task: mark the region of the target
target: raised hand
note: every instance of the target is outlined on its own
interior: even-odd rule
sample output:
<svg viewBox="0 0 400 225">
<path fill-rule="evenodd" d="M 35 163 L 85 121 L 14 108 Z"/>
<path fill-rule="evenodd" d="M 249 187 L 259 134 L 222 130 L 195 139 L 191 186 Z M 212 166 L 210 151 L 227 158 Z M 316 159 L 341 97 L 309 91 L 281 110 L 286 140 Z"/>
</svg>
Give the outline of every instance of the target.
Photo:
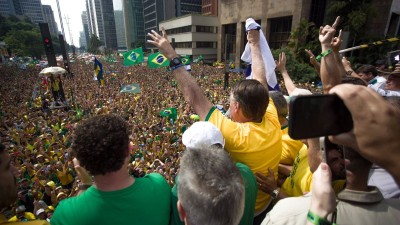
<svg viewBox="0 0 400 225">
<path fill-rule="evenodd" d="M 276 69 L 282 73 L 282 72 L 286 71 L 286 57 L 285 52 L 283 52 L 279 54 L 279 61 L 275 61 L 276 63 Z"/>
<path fill-rule="evenodd" d="M 313 65 L 319 64 L 320 63 L 316 60 L 315 56 L 311 50 L 305 49 L 305 51 L 308 55 L 310 58 L 310 63 Z"/>
<path fill-rule="evenodd" d="M 321 26 L 320 28 L 319 35 L 319 41 L 320 41 L 322 45 L 331 45 L 331 42 L 336 32 L 336 27 L 338 26 L 340 19 L 340 17 L 337 17 L 333 25 L 332 26 L 328 25 L 327 25 L 324 27 Z"/>
<path fill-rule="evenodd" d="M 160 52 L 170 60 L 177 56 L 177 54 L 168 40 L 168 38 L 164 28 L 162 28 L 162 36 L 157 33 L 156 31 L 152 30 L 151 33 L 146 34 L 153 40 L 148 40 L 147 42 L 152 44 L 158 48 Z"/>
</svg>

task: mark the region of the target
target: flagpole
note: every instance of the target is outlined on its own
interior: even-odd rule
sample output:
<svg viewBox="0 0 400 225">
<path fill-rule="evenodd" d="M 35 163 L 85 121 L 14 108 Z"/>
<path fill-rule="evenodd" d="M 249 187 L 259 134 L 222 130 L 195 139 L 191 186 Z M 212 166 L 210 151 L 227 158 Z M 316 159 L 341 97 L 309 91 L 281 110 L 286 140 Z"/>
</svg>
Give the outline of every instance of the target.
<svg viewBox="0 0 400 225">
<path fill-rule="evenodd" d="M 339 53 L 343 53 L 356 50 L 359 49 L 366 48 L 378 45 L 382 45 L 382 44 L 391 42 L 395 42 L 400 40 L 400 37 L 393 37 L 395 38 L 391 38 L 383 40 L 361 45 L 352 47 L 350 48 L 344 49 L 339 51 Z"/>
</svg>

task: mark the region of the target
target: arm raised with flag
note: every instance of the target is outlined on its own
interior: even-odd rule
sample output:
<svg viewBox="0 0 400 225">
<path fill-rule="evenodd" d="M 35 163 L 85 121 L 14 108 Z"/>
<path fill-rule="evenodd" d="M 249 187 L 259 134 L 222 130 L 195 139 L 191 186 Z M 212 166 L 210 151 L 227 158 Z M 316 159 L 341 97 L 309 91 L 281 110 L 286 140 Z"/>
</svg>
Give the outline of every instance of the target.
<svg viewBox="0 0 400 225">
<path fill-rule="evenodd" d="M 195 79 L 186 71 L 184 67 L 176 68 L 172 73 L 174 74 L 175 78 L 179 84 L 179 87 L 182 92 L 185 99 L 193 107 L 195 112 L 199 115 L 202 120 L 206 119 L 207 114 L 213 106 L 211 102 L 205 96 L 203 91 L 197 83 Z M 147 41 L 157 47 L 161 53 L 171 61 L 173 58 L 178 57 L 178 55 L 173 48 L 168 40 L 168 37 L 163 27 L 162 30 L 162 36 L 157 33 L 158 32 L 153 31 L 147 35 L 152 39 Z"/>
</svg>

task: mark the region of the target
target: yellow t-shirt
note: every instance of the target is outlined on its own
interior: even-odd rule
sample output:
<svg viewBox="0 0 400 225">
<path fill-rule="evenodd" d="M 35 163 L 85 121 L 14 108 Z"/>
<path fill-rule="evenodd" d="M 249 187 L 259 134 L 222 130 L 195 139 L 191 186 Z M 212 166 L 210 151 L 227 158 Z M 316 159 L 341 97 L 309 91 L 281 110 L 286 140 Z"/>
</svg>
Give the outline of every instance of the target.
<svg viewBox="0 0 400 225">
<path fill-rule="evenodd" d="M 73 183 L 73 178 L 69 171 L 67 170 L 69 169 L 63 169 L 62 171 L 58 170 L 56 172 L 57 176 L 59 179 L 61 184 L 63 185 L 67 185 L 71 183 L 72 181 Z"/>
<path fill-rule="evenodd" d="M 213 107 L 209 112 L 205 120 L 212 123 L 219 128 L 225 139 L 225 148 L 230 154 L 234 161 L 244 163 L 251 169 L 253 173 L 260 172 L 266 176 L 268 176 L 268 168 L 271 168 L 275 173 L 275 178 L 277 178 L 278 165 L 281 157 L 282 145 L 282 135 L 280 129 L 280 125 L 277 114 L 276 108 L 271 99 L 270 98 L 268 107 L 261 123 L 250 122 L 242 123 L 234 122 L 226 117 L 218 110 Z M 255 209 L 255 213 L 261 212 L 267 205 L 270 201 L 270 195 L 259 190 L 258 191 Z"/>
<path fill-rule="evenodd" d="M 291 139 L 288 133 L 288 127 L 285 128 L 281 130 L 282 134 L 282 151 L 280 163 L 282 164 L 289 165 L 293 165 L 296 157 L 301 148 L 302 148 L 304 144 L 300 141 Z"/>
<path fill-rule="evenodd" d="M 289 197 L 302 196 L 305 192 L 309 192 L 311 190 L 312 174 L 308 162 L 308 150 L 307 146 L 303 144 L 294 161 L 293 167 L 289 177 L 285 181 L 282 185 L 282 189 Z"/>
</svg>

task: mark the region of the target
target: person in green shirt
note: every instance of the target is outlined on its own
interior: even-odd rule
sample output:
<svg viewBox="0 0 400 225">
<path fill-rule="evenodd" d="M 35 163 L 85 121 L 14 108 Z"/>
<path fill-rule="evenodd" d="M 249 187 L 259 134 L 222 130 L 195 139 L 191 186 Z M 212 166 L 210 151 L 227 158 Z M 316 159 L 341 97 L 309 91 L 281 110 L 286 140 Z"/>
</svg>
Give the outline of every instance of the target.
<svg viewBox="0 0 400 225">
<path fill-rule="evenodd" d="M 161 175 L 152 173 L 140 178 L 135 178 L 129 175 L 128 168 L 130 154 L 129 133 L 127 122 L 115 115 L 99 115 L 83 121 L 77 128 L 75 133 L 76 137 L 72 147 L 80 164 L 75 164 L 75 168 L 83 183 L 79 185 L 80 190 L 89 188 L 78 196 L 66 199 L 60 202 L 55 211 L 51 220 L 51 225 L 84 225 L 88 224 L 105 225 L 124 224 L 151 225 L 164 225 L 169 224 L 170 216 L 170 187 L 166 181 Z M 94 177 L 92 186 L 90 179 L 86 179 L 79 175 L 83 166 Z"/>
</svg>

